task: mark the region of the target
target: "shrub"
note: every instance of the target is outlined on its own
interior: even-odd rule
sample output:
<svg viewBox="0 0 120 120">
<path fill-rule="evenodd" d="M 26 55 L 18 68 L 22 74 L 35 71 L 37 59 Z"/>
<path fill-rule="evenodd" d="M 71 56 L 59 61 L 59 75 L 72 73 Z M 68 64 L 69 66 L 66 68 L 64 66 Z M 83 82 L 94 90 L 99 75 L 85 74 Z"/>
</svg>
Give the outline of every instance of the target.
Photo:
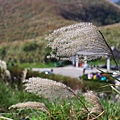
<svg viewBox="0 0 120 120">
<path fill-rule="evenodd" d="M 38 44 L 34 42 L 35 43 L 29 43 L 24 46 L 23 50 L 26 52 L 33 51 L 39 48 L 39 45 Z"/>
<path fill-rule="evenodd" d="M 47 75 L 43 72 L 41 73 L 40 74 L 41 79 L 42 78 L 46 78 L 51 79 L 55 81 L 60 82 L 68 86 L 73 89 L 76 89 L 79 85 L 79 88 L 82 88 L 82 84 L 81 81 L 76 78 L 72 78 L 68 76 L 65 76 L 53 74 L 49 74 Z"/>
<path fill-rule="evenodd" d="M 37 97 L 37 96 L 33 94 L 27 93 L 21 90 L 16 90 L 12 88 L 10 88 L 12 87 L 8 85 L 10 84 L 5 84 L 4 82 L 0 82 L 0 102 L 1 100 L 0 104 L 0 108 L 5 108 L 7 111 L 7 108 L 13 104 L 20 102 L 22 102 L 30 100 L 32 101 L 32 100 L 36 99 L 36 102 L 38 98 L 41 99 L 39 98 L 41 97 Z"/>
<path fill-rule="evenodd" d="M 39 77 L 40 75 L 40 73 L 36 71 L 28 70 L 26 78 L 27 79 L 31 77 Z"/>
</svg>

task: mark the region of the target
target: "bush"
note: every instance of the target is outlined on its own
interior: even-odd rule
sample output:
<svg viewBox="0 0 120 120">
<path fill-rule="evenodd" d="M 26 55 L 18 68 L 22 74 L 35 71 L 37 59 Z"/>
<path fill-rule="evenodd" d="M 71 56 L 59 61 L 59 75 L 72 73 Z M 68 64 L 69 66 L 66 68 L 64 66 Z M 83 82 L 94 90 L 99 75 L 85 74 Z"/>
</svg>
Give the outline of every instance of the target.
<svg viewBox="0 0 120 120">
<path fill-rule="evenodd" d="M 37 49 L 38 47 L 39 49 L 39 45 L 36 43 L 28 43 L 28 44 L 24 46 L 23 50 L 26 52 L 33 51 Z"/>
<path fill-rule="evenodd" d="M 27 79 L 31 77 L 39 77 L 40 75 L 40 73 L 36 71 L 28 70 L 26 78 Z"/>
<path fill-rule="evenodd" d="M 76 89 L 77 87 L 82 88 L 82 84 L 81 81 L 76 78 L 72 78 L 67 76 L 58 75 L 54 74 L 45 74 L 43 71 L 41 74 L 40 72 L 40 77 L 43 78 L 47 78 L 55 81 L 60 82 L 68 86 L 73 89 Z"/>
<path fill-rule="evenodd" d="M 4 82 L 0 82 L 0 108 L 3 108 L 7 110 L 7 108 L 13 104 L 21 102 L 30 101 L 31 99 L 31 101 L 36 99 L 37 101 L 38 97 L 40 100 L 40 97 L 37 96 L 30 93 L 27 93 L 22 90 L 18 90 L 11 88 L 12 87 L 8 85 L 10 84 L 5 84 Z"/>
<path fill-rule="evenodd" d="M 22 84 L 23 74 L 23 70 L 25 69 L 21 68 L 17 67 L 19 66 L 11 66 L 7 69 L 10 71 L 11 76 L 11 80 L 9 81 L 11 86 L 14 88 L 14 86 L 15 88 L 17 84 L 17 88 L 20 89 L 22 88 Z"/>
<path fill-rule="evenodd" d="M 81 77 L 79 78 L 82 79 L 83 79 L 83 83 L 84 87 L 82 87 L 86 90 L 91 90 L 99 92 L 103 92 L 112 93 L 111 86 L 110 88 L 109 83 L 113 83 L 114 79 L 109 76 L 111 75 L 107 74 L 107 81 L 102 81 L 99 79 L 94 80 L 92 77 L 92 79 L 88 79 L 88 74 L 86 74 Z"/>
</svg>

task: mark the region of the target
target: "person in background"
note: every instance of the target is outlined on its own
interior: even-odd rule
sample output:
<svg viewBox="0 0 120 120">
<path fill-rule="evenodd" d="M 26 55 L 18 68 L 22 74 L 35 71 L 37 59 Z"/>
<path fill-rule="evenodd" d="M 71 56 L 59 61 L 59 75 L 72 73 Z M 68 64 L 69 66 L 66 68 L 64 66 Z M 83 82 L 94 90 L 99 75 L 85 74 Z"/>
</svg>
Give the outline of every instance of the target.
<svg viewBox="0 0 120 120">
<path fill-rule="evenodd" d="M 93 78 L 93 74 L 91 73 L 88 74 L 88 79 L 92 79 Z"/>
<path fill-rule="evenodd" d="M 101 75 L 98 71 L 96 74 L 98 80 L 100 80 L 101 76 Z"/>
<path fill-rule="evenodd" d="M 85 61 L 83 65 L 83 76 L 85 73 L 85 71 L 88 67 L 87 61 Z"/>
</svg>

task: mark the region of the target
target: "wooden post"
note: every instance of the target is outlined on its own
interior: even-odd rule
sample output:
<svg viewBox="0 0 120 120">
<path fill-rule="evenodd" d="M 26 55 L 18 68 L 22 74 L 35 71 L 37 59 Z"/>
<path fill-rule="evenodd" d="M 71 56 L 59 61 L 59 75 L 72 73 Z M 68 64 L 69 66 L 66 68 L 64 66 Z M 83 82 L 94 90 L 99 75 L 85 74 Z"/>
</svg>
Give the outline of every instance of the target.
<svg viewBox="0 0 120 120">
<path fill-rule="evenodd" d="M 110 68 L 110 57 L 108 55 L 107 62 L 107 69 L 109 72 Z"/>
<path fill-rule="evenodd" d="M 77 54 L 76 56 L 76 68 L 78 68 L 79 62 L 79 58 Z"/>
</svg>

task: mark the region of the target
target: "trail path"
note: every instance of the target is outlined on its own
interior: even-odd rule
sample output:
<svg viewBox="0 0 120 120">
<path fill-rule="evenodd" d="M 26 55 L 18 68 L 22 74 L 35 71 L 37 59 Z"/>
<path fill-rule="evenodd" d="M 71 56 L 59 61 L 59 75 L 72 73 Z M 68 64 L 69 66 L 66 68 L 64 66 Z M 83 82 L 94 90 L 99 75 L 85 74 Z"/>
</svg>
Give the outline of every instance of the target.
<svg viewBox="0 0 120 120">
<path fill-rule="evenodd" d="M 69 76 L 74 78 L 78 78 L 83 75 L 83 68 L 77 68 L 73 66 L 66 66 L 68 67 L 64 67 L 52 68 L 33 68 L 33 71 L 40 71 L 41 72 L 46 70 L 51 71 L 51 69 L 53 69 L 53 73 L 56 74 L 64 75 L 65 76 Z M 93 69 L 88 69 L 84 72 L 86 73 L 97 72 L 99 71 L 95 68 Z"/>
</svg>

